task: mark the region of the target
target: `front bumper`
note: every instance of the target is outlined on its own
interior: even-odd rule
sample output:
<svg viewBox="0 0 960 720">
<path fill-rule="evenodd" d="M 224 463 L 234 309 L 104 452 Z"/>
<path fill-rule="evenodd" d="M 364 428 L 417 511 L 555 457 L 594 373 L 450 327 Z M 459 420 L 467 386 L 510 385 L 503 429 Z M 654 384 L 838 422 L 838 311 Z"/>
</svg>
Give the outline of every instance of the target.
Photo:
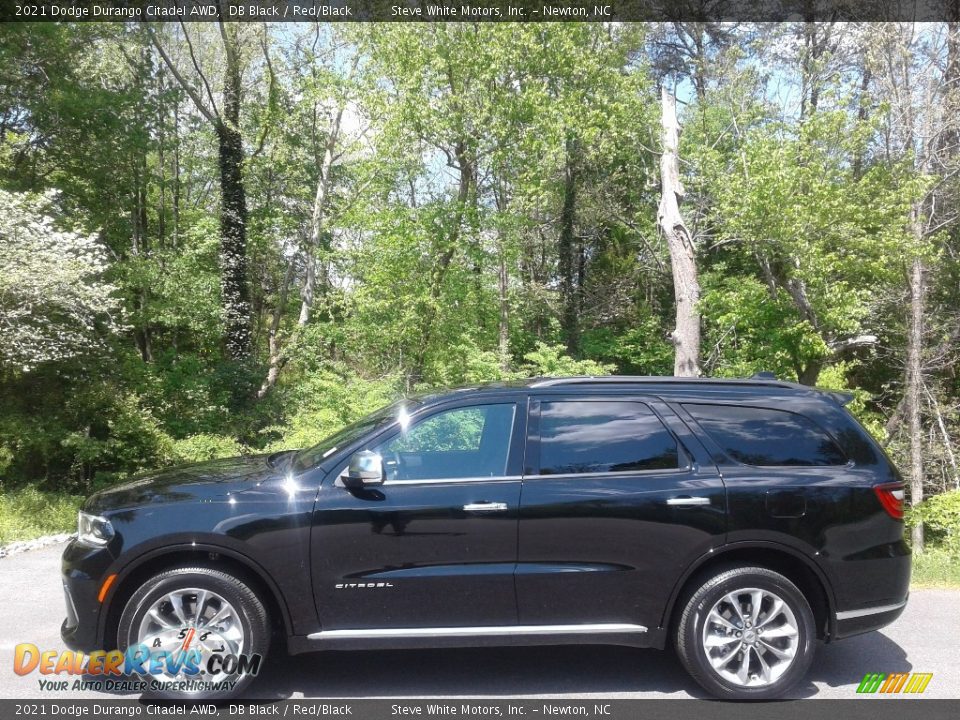
<svg viewBox="0 0 960 720">
<path fill-rule="evenodd" d="M 102 614 L 105 609 L 98 600 L 98 594 L 102 583 L 113 560 L 113 556 L 107 548 L 94 548 L 78 543 L 75 538 L 67 546 L 62 556 L 61 568 L 66 607 L 66 618 L 61 627 L 61 637 L 69 649 L 85 652 L 114 649 L 105 647 L 102 632 Z"/>
</svg>

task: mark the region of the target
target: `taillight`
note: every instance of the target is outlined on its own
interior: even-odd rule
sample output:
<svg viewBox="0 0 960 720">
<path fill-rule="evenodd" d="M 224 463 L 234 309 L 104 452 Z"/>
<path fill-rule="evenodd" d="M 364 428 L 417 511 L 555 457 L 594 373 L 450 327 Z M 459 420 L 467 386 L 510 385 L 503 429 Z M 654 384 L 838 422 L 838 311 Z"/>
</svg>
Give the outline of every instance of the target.
<svg viewBox="0 0 960 720">
<path fill-rule="evenodd" d="M 902 520 L 904 516 L 903 506 L 904 502 L 904 486 L 899 482 L 875 486 L 873 489 L 881 504 L 890 517 L 897 520 Z"/>
</svg>

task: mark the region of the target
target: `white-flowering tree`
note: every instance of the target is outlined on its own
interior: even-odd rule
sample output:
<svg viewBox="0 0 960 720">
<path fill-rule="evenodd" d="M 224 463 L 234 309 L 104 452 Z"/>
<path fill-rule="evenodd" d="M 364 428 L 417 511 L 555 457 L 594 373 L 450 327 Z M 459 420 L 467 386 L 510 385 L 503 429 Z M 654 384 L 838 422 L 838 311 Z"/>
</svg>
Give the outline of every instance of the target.
<svg viewBox="0 0 960 720">
<path fill-rule="evenodd" d="M 101 278 L 109 263 L 106 251 L 95 236 L 61 228 L 55 218 L 55 193 L 36 195 L 0 191 L 0 366 L 15 372 L 26 372 L 41 363 L 68 358 L 101 344 L 104 333 L 118 330 L 119 302 L 113 295 L 115 288 Z"/>
</svg>

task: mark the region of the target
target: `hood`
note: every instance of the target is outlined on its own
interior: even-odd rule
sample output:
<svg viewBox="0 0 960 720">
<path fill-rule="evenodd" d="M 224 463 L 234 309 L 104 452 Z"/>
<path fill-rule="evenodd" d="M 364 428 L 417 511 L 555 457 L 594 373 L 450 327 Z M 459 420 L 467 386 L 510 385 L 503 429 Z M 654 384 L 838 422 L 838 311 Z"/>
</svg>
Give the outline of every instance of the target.
<svg viewBox="0 0 960 720">
<path fill-rule="evenodd" d="M 85 505 L 86 511 L 94 513 L 148 505 L 155 502 L 201 501 L 222 499 L 232 493 L 252 488 L 263 482 L 280 476 L 284 462 L 279 462 L 273 468 L 268 462 L 269 454 L 215 460 L 178 467 L 163 471 L 144 474 L 124 484 L 100 492 L 90 497 Z"/>
</svg>

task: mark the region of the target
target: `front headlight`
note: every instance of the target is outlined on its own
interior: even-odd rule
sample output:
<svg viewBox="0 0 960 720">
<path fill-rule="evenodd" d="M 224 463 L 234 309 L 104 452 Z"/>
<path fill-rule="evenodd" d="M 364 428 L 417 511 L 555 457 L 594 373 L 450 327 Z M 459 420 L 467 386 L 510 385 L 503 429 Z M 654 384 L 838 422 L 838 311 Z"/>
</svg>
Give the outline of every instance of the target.
<svg viewBox="0 0 960 720">
<path fill-rule="evenodd" d="M 110 521 L 105 518 L 93 515 L 80 511 L 78 515 L 78 541 L 85 544 L 93 546 L 104 546 L 114 537 L 114 531 Z"/>
</svg>

